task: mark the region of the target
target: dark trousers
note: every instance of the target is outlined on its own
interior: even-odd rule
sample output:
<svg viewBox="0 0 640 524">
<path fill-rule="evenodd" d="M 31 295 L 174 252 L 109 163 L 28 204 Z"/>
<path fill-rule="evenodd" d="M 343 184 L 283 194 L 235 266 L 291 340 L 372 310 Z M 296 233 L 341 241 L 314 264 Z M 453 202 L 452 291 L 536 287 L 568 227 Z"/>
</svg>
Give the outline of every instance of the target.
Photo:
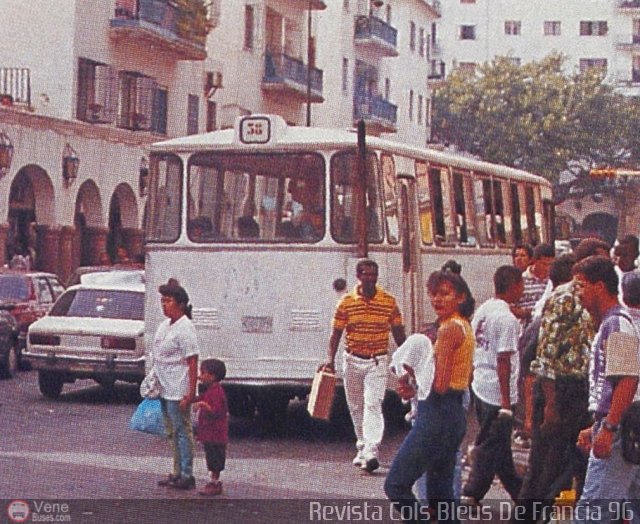
<svg viewBox="0 0 640 524">
<path fill-rule="evenodd" d="M 555 409 L 559 418 L 558 422 L 544 422 L 545 399 L 542 390 L 542 382 L 549 379 L 537 379 L 534 389 L 534 428 L 527 472 L 519 497 L 519 504 L 527 508 L 524 516 L 517 521 L 535 523 L 541 515 L 549 514 L 556 496 L 563 490 L 571 488 L 574 475 L 578 479 L 577 494 L 579 498 L 586 471 L 587 459 L 575 446 L 579 432 L 590 424 L 588 409 L 588 382 L 586 378 L 559 377 L 554 381 L 555 393 Z M 544 513 L 543 508 L 549 508 Z M 536 510 L 534 515 L 534 501 Z"/>
<path fill-rule="evenodd" d="M 494 476 L 498 476 L 507 492 L 515 501 L 520 490 L 522 482 L 515 469 L 511 447 L 511 435 L 513 424 L 513 419 L 498 419 L 499 406 L 486 403 L 475 397 L 476 414 L 480 425 L 480 429 L 475 442 L 473 453 L 472 466 L 468 480 L 463 489 L 463 495 L 473 497 L 478 501 L 482 500 L 491 486 Z"/>
<path fill-rule="evenodd" d="M 466 430 L 466 419 L 462 401 L 462 392 L 451 392 L 442 395 L 432 392 L 427 399 L 419 402 L 415 423 L 399 449 L 388 473 L 384 486 L 384 491 L 406 523 L 428 521 L 425 508 L 421 508 L 412 491 L 414 483 L 426 472 L 427 476 L 427 491 L 429 499 L 429 506 L 440 523 L 450 522 L 457 523 L 456 512 L 453 506 L 453 482 L 456 454 Z"/>
</svg>

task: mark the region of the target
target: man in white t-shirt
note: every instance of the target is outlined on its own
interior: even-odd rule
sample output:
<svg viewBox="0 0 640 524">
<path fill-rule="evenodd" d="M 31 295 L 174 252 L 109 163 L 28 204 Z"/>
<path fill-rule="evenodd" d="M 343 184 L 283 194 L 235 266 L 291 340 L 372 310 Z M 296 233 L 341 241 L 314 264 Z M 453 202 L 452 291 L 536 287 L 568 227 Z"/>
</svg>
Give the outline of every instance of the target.
<svg viewBox="0 0 640 524">
<path fill-rule="evenodd" d="M 513 407 L 517 401 L 517 381 L 519 370 L 519 360 L 517 345 L 521 327 L 520 323 L 510 309 L 509 304 L 517 301 L 523 293 L 524 282 L 520 270 L 512 266 L 500 266 L 494 274 L 495 296 L 481 305 L 474 315 L 472 323 L 476 339 L 472 388 L 475 398 L 476 412 L 480 427 L 475 443 L 472 467 L 468 480 L 463 489 L 463 502 L 476 506 L 490 488 L 495 474 L 499 477 L 510 496 L 515 500 L 518 495 L 522 482 L 514 467 L 511 446 L 511 433 L 513 422 Z"/>
</svg>

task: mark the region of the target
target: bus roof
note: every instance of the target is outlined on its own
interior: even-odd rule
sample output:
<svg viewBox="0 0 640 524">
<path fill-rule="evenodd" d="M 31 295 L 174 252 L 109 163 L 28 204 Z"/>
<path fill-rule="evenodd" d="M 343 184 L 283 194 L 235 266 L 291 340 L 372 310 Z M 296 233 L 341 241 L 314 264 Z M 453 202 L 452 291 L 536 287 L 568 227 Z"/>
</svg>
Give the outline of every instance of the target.
<svg viewBox="0 0 640 524">
<path fill-rule="evenodd" d="M 271 152 L 286 151 L 298 151 L 312 146 L 319 150 L 353 148 L 357 147 L 357 134 L 355 130 L 294 126 L 287 125 L 281 117 L 274 115 L 252 115 L 248 117 L 239 117 L 236 121 L 234 128 L 181 137 L 155 143 L 150 146 L 150 152 L 194 153 L 199 151 L 226 150 L 232 148 L 236 150 Z M 449 165 L 456 168 L 494 174 L 498 176 L 537 183 L 551 187 L 551 183 L 542 177 L 519 169 L 475 159 L 470 157 L 429 148 L 421 148 L 368 135 L 366 139 L 367 146 L 410 157 L 417 157 L 438 164 Z M 238 139 L 239 133 L 238 129 L 240 121 L 252 118 L 268 119 L 273 122 L 273 138 L 267 143 L 243 143 Z"/>
</svg>

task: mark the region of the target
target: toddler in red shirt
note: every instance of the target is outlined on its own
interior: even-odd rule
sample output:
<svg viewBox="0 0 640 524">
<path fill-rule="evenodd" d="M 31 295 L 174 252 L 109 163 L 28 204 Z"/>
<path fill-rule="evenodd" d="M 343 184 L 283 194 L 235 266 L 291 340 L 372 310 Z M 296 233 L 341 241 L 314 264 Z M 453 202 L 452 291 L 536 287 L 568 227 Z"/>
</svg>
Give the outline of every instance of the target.
<svg viewBox="0 0 640 524">
<path fill-rule="evenodd" d="M 218 495 L 222 493 L 222 482 L 218 479 L 225 466 L 229 419 L 226 395 L 220 383 L 226 376 L 226 366 L 220 359 L 208 359 L 201 362 L 199 380 L 206 387 L 206 391 L 196 399 L 194 406 L 198 411 L 197 439 L 203 443 L 205 452 L 207 468 L 210 474 L 211 480 L 199 493 L 203 495 Z"/>
</svg>

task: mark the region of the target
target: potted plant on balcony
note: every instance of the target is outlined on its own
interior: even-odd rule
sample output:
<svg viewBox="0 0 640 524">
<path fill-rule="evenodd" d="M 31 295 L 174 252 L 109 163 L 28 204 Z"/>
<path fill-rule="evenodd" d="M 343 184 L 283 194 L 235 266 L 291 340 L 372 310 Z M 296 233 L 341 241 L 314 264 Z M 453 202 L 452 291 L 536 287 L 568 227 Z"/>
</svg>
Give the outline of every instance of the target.
<svg viewBox="0 0 640 524">
<path fill-rule="evenodd" d="M 177 8 L 176 30 L 179 37 L 196 42 L 204 45 L 210 29 L 207 17 L 207 9 L 204 4 L 203 0 L 172 0 Z"/>
</svg>

